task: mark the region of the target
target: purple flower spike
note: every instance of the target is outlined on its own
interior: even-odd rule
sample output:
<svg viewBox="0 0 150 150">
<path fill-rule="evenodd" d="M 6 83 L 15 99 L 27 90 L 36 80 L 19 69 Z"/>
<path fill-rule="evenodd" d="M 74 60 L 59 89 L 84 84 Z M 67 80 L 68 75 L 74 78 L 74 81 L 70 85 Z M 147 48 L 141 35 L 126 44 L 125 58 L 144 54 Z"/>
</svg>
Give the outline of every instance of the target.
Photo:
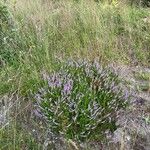
<svg viewBox="0 0 150 150">
<path fill-rule="evenodd" d="M 48 78 L 48 86 L 52 88 L 61 87 L 62 82 L 61 81 L 59 77 L 55 75 L 53 75 L 53 76 Z"/>
<path fill-rule="evenodd" d="M 48 85 L 49 87 L 53 87 L 53 84 L 50 78 L 48 78 Z"/>
<path fill-rule="evenodd" d="M 61 87 L 61 81 L 58 79 L 56 79 L 54 83 L 54 86 L 57 87 Z"/>
<path fill-rule="evenodd" d="M 63 93 L 68 94 L 70 94 L 71 93 L 73 81 L 71 80 L 69 80 L 64 86 Z"/>
</svg>

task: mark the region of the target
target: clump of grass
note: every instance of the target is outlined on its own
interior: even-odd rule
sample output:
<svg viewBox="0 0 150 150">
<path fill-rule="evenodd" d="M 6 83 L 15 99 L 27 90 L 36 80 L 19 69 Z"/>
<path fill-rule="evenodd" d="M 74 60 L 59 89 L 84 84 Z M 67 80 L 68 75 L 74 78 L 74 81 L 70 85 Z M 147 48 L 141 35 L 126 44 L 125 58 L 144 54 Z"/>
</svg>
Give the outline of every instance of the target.
<svg viewBox="0 0 150 150">
<path fill-rule="evenodd" d="M 35 97 L 36 105 L 36 114 L 40 117 L 44 117 L 48 122 L 48 126 L 52 132 L 62 134 L 67 138 L 71 139 L 82 140 L 87 140 L 102 139 L 102 135 L 108 130 L 113 132 L 117 128 L 116 121 L 117 113 L 127 105 L 127 101 L 129 98 L 129 94 L 127 90 L 124 94 L 119 85 L 119 80 L 116 74 L 115 74 L 108 69 L 103 69 L 97 62 L 91 63 L 84 61 L 78 62 L 72 61 L 62 66 L 60 70 L 47 76 L 44 74 L 44 80 L 49 84 L 45 87 L 40 87 L 38 92 Z"/>
<path fill-rule="evenodd" d="M 149 91 L 150 87 L 150 73 L 145 71 L 139 71 L 141 72 L 136 72 L 134 75 L 136 79 L 141 81 L 142 82 L 138 85 L 138 89 L 142 91 Z"/>
<path fill-rule="evenodd" d="M 21 0 L 12 6 L 13 10 L 12 10 L 15 20 L 18 25 L 18 35 L 16 38 L 16 44 L 14 45 L 17 52 L 21 53 L 21 58 L 27 55 L 27 58 L 31 58 L 33 60 L 28 60 L 35 63 L 39 66 L 42 62 L 43 65 L 49 64 L 46 62 L 50 62 L 54 55 L 60 53 L 58 57 L 62 56 L 63 58 L 71 55 L 83 57 L 88 57 L 92 58 L 96 56 L 100 57 L 104 61 L 116 61 L 127 63 L 131 63 L 135 62 L 141 64 L 147 65 L 149 60 L 149 49 L 150 45 L 148 32 L 149 30 L 149 24 L 144 22 L 143 19 L 149 16 L 149 11 L 146 9 L 127 6 L 121 7 L 118 4 L 117 6 L 105 4 L 100 4 L 93 1 L 86 1 L 82 0 L 78 3 L 74 1 L 48 2 L 49 1 L 44 2 L 39 0 L 36 2 L 27 1 L 25 6 Z"/>
<path fill-rule="evenodd" d="M 0 149 L 3 150 L 8 149 L 12 150 L 13 149 L 17 150 L 24 149 L 42 149 L 42 145 L 41 145 L 38 143 L 37 142 L 31 134 L 22 128 L 20 124 L 15 120 L 13 120 L 10 124 L 5 127 L 0 129 Z"/>
<path fill-rule="evenodd" d="M 149 92 L 150 86 L 148 82 L 147 83 L 138 85 L 137 87 L 139 91 L 145 91 Z"/>
<path fill-rule="evenodd" d="M 150 73 L 148 72 L 139 72 L 135 73 L 135 78 L 139 79 L 140 80 L 144 80 L 149 81 L 150 79 Z"/>
</svg>

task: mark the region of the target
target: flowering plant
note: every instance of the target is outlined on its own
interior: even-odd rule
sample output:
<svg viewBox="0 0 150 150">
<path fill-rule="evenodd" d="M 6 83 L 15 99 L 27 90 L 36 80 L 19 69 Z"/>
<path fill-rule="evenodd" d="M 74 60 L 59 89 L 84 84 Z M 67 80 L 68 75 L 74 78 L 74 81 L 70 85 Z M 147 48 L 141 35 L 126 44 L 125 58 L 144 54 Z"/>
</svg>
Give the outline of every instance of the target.
<svg viewBox="0 0 150 150">
<path fill-rule="evenodd" d="M 50 129 L 55 133 L 63 134 L 67 138 L 80 140 L 91 139 L 96 139 L 100 138 L 107 130 L 114 131 L 116 128 L 116 120 L 118 111 L 123 108 L 127 105 L 127 100 L 129 97 L 127 92 L 122 92 L 120 82 L 117 75 L 108 69 L 101 66 L 96 62 L 91 63 L 86 61 L 81 61 L 77 62 L 75 61 L 71 61 L 61 66 L 60 70 L 49 75 L 44 75 L 44 79 L 47 83 L 47 87 L 41 87 L 35 97 L 36 103 L 36 107 L 39 113 L 38 113 L 40 117 L 44 117 L 47 121 Z"/>
</svg>

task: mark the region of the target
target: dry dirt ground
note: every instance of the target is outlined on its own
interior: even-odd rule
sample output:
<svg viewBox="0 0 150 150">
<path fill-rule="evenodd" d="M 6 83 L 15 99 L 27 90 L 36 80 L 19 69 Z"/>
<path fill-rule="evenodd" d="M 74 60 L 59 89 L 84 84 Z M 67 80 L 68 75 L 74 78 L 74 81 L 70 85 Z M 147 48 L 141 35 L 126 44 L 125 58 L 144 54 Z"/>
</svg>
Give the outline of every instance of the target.
<svg viewBox="0 0 150 150">
<path fill-rule="evenodd" d="M 128 84 L 133 91 L 133 96 L 130 102 L 130 107 L 125 111 L 120 114 L 120 117 L 118 121 L 121 125 L 122 127 L 117 130 L 114 134 L 113 138 L 111 140 L 110 149 L 123 150 L 150 150 L 150 68 L 137 67 L 119 66 L 120 67 L 116 66 L 115 67 L 121 77 L 128 82 Z M 147 79 L 141 76 L 144 76 L 144 73 L 147 77 Z"/>
</svg>

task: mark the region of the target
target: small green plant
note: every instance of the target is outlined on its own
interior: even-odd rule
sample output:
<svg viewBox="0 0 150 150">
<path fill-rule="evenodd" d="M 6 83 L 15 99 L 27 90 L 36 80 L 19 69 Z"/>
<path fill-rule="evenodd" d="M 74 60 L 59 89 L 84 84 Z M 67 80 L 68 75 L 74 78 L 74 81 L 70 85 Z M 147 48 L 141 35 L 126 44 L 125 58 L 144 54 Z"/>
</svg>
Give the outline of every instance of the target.
<svg viewBox="0 0 150 150">
<path fill-rule="evenodd" d="M 7 31 L 8 30 L 10 29 L 10 15 L 8 10 L 6 6 L 1 3 L 0 4 L 0 45 L 1 47 L 4 43 L 6 38 L 7 38 L 5 34 Z"/>
<path fill-rule="evenodd" d="M 139 85 L 138 88 L 139 91 L 147 91 L 148 92 L 150 88 L 148 81 L 147 83 Z"/>
<path fill-rule="evenodd" d="M 96 62 L 91 63 L 84 61 L 77 62 L 75 61 L 70 61 L 70 62 L 61 66 L 60 70 L 47 76 L 45 74 L 43 77 L 47 84 L 47 87 L 41 87 L 38 92 L 35 96 L 36 106 L 36 114 L 40 117 L 44 117 L 48 121 L 48 125 L 52 132 L 62 134 L 66 137 L 70 139 L 85 140 L 101 139 L 104 134 L 106 130 L 113 131 L 117 128 L 116 124 L 116 120 L 118 111 L 126 106 L 129 94 L 127 90 L 124 94 L 119 86 L 120 82 L 117 75 L 108 69 L 105 69 Z"/>
<path fill-rule="evenodd" d="M 0 1 L 0 62 L 1 60 L 6 61 L 10 61 L 13 57 L 15 55 L 15 51 L 11 48 L 14 42 L 14 31 L 15 31 L 11 15 L 8 10 L 6 6 L 2 3 Z"/>
</svg>

